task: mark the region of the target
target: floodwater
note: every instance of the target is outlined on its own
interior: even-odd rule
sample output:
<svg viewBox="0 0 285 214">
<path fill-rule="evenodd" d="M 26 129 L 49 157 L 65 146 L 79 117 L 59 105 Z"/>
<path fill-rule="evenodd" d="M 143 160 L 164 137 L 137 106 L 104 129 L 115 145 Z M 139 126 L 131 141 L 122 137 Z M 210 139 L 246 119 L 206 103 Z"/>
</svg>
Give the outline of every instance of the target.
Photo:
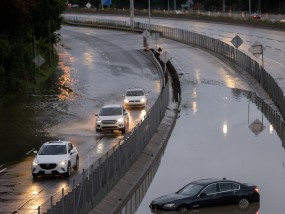
<svg viewBox="0 0 285 214">
<path fill-rule="evenodd" d="M 278 214 L 285 213 L 285 207 L 282 205 L 285 197 L 285 153 L 281 140 L 278 136 L 272 125 L 254 103 L 248 99 L 250 92 L 238 89 L 233 89 L 211 84 L 200 83 L 198 84 L 189 82 L 183 84 L 182 101 L 180 117 L 177 122 L 164 153 L 160 165 L 152 182 L 141 204 L 136 213 L 141 214 L 150 213 L 148 206 L 153 199 L 163 195 L 175 192 L 188 183 L 195 180 L 214 177 L 217 178 L 225 178 L 247 183 L 251 183 L 255 184 L 259 187 L 261 199 L 258 214 L 268 214 L 266 213 Z M 230 213 L 227 208 L 220 208 L 219 213 Z"/>
</svg>

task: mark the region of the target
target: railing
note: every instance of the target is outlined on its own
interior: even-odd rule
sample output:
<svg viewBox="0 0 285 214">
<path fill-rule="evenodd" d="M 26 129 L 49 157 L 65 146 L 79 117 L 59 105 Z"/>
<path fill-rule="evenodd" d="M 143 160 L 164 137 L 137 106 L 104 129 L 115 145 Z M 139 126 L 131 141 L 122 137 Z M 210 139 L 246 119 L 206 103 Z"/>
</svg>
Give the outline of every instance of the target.
<svg viewBox="0 0 285 214">
<path fill-rule="evenodd" d="M 81 180 L 78 184 L 74 184 L 71 192 L 66 195 L 63 190 L 61 194 L 61 199 L 54 205 L 54 195 L 46 204 L 39 207 L 38 213 L 42 212 L 41 207 L 51 207 L 47 213 L 68 213 L 72 214 L 79 213 L 86 213 L 94 207 L 107 193 L 111 189 L 137 158 L 154 133 L 164 115 L 169 99 L 169 81 L 157 101 L 141 122 L 135 128 L 131 133 L 124 138 L 124 143 L 120 143 L 111 150 L 102 158 L 98 161 L 94 163 L 85 171 L 81 174 Z M 222 56 L 231 61 L 249 73 L 265 89 L 279 109 L 281 116 L 260 98 L 253 93 L 250 98 L 257 104 L 273 124 L 282 142 L 284 141 L 284 123 L 283 119 L 285 116 L 285 102 L 283 92 L 274 79 L 265 71 L 263 67 L 244 53 L 225 43 L 219 40 L 185 30 L 136 22 L 135 27 L 140 30 L 148 29 L 151 31 L 160 32 L 163 37 L 179 41 L 187 44 L 204 48 Z M 66 21 L 74 23 L 82 23 L 110 27 L 123 27 L 130 28 L 126 22 L 105 19 L 75 17 L 67 16 Z M 138 203 L 136 194 L 139 194 L 139 199 L 141 199 L 155 172 L 151 171 L 146 179 L 139 187 L 135 194 L 126 205 L 122 213 L 132 213 L 133 208 Z M 129 208 L 132 212 L 128 212 Z"/>
<path fill-rule="evenodd" d="M 37 213 L 68 214 L 87 213 L 98 204 L 129 169 L 139 156 L 156 131 L 164 115 L 169 102 L 169 81 L 168 81 L 155 103 L 140 122 L 135 127 L 130 133 L 125 134 L 124 140 L 107 152 L 104 157 L 101 158 L 81 173 L 73 183 L 71 191 L 67 192 L 64 189 L 60 192 L 54 195 L 47 201 L 45 203 L 38 207 Z"/>
<path fill-rule="evenodd" d="M 285 118 L 285 99 L 284 94 L 282 90 L 278 85 L 273 77 L 257 62 L 249 56 L 235 48 L 225 43 L 220 40 L 186 30 L 150 24 L 145 23 L 135 22 L 134 24 L 135 28 L 143 30 L 147 29 L 153 32 L 159 32 L 161 36 L 170 39 L 185 43 L 193 46 L 197 46 L 208 50 L 223 57 L 232 62 L 251 75 L 265 90 L 270 96 L 273 101 L 278 108 L 281 113 L 282 117 Z M 99 24 L 100 26 L 102 22 L 102 19 L 85 17 L 67 16 L 65 21 L 76 23 L 91 23 L 95 25 Z M 119 21 L 108 19 L 107 18 L 104 22 L 108 24 L 108 27 L 112 26 L 115 27 L 117 26 L 122 27 L 129 27 L 129 23 L 123 22 L 121 26 Z"/>
</svg>

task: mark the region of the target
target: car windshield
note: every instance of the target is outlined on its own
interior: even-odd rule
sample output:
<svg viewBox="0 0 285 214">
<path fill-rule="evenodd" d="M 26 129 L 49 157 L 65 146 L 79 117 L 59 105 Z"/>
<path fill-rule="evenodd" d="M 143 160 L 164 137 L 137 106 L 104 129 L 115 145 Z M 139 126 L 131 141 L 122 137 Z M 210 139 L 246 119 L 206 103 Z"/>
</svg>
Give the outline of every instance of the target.
<svg viewBox="0 0 285 214">
<path fill-rule="evenodd" d="M 101 116 L 111 116 L 118 115 L 122 115 L 122 109 L 119 107 L 110 107 L 108 108 L 102 108 L 99 114 Z"/>
<path fill-rule="evenodd" d="M 43 145 L 40 150 L 38 154 L 41 155 L 59 155 L 66 154 L 67 152 L 66 146 L 64 145 Z"/>
<path fill-rule="evenodd" d="M 145 93 L 141 90 L 133 90 L 131 91 L 127 91 L 126 96 L 143 96 L 144 94 Z"/>
<path fill-rule="evenodd" d="M 198 194 L 204 187 L 203 185 L 195 184 L 196 183 L 193 183 L 189 184 L 178 191 L 177 193 L 185 195 L 188 195 L 193 196 Z"/>
</svg>

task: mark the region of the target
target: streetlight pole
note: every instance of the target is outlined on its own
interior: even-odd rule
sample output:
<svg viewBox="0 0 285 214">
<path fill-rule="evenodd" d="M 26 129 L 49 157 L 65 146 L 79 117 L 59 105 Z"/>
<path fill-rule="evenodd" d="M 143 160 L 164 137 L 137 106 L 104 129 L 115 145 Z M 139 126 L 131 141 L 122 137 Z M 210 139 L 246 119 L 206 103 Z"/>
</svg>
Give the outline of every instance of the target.
<svg viewBox="0 0 285 214">
<path fill-rule="evenodd" d="M 148 11 L 149 15 L 148 13 L 149 17 L 149 28 L 148 26 L 150 32 L 150 0 L 148 0 Z"/>
<path fill-rule="evenodd" d="M 130 0 L 130 27 L 133 28 L 134 28 L 134 0 Z"/>
<path fill-rule="evenodd" d="M 168 1 L 168 10 L 169 12 L 170 8 L 169 0 Z"/>
<path fill-rule="evenodd" d="M 251 0 L 249 0 L 249 15 L 251 15 Z"/>
</svg>

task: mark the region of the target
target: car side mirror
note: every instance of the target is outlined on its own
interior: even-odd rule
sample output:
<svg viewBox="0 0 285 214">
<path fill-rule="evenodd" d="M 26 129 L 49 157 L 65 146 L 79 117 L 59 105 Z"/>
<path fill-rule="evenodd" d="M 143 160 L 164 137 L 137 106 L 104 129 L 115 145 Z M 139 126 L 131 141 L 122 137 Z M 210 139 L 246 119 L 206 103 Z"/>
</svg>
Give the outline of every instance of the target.
<svg viewBox="0 0 285 214">
<path fill-rule="evenodd" d="M 35 150 L 32 152 L 36 155 L 38 152 L 39 151 Z"/>
<path fill-rule="evenodd" d="M 200 196 L 202 198 L 206 197 L 208 195 L 205 193 L 201 193 Z"/>
<path fill-rule="evenodd" d="M 96 116 L 98 116 L 97 112 L 95 115 Z"/>
<path fill-rule="evenodd" d="M 74 148 L 73 150 L 72 148 L 69 152 L 70 154 L 74 154 L 75 152 Z"/>
<path fill-rule="evenodd" d="M 124 112 L 124 115 L 128 115 L 128 112 Z"/>
</svg>

